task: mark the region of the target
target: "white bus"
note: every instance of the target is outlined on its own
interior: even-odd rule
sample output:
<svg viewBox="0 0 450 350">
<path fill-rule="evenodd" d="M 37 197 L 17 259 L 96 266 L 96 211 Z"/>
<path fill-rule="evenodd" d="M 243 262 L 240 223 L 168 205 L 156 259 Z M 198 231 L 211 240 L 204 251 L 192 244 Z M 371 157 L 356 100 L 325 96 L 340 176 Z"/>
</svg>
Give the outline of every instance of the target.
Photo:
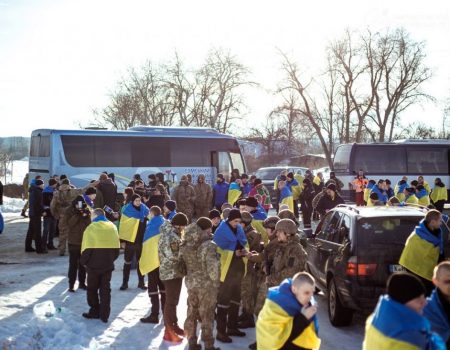
<svg viewBox="0 0 450 350">
<path fill-rule="evenodd" d="M 344 144 L 337 147 L 335 154 L 333 167 L 337 177 L 346 185 L 343 194 L 346 199 L 353 200 L 354 193 L 348 184 L 352 182 L 359 170 L 363 170 L 367 178 L 376 180 L 381 179 L 390 179 L 393 187 L 400 180 L 402 176 L 407 176 L 409 182 L 422 175 L 433 189 L 435 178 L 439 177 L 449 189 L 450 179 L 449 159 L 450 155 L 450 140 L 403 140 L 390 143 L 352 144 Z"/>
<path fill-rule="evenodd" d="M 73 184 L 78 187 L 83 186 L 92 179 L 98 179 L 100 172 L 114 173 L 116 182 L 120 190 L 127 186 L 134 174 L 140 174 L 143 180 L 147 181 L 148 174 L 163 173 L 169 184 L 177 183 L 181 175 L 191 173 L 195 182 L 198 174 L 204 174 L 208 183 L 214 183 L 217 173 L 230 174 L 232 169 L 237 169 L 241 172 L 245 172 L 246 168 L 237 139 L 232 136 L 220 133 L 213 129 L 205 128 L 159 127 L 146 127 L 133 127 L 126 131 L 90 130 L 59 130 L 41 129 L 32 131 L 29 164 L 30 180 L 39 175 L 46 179 L 55 174 L 64 174 L 68 176 Z"/>
</svg>

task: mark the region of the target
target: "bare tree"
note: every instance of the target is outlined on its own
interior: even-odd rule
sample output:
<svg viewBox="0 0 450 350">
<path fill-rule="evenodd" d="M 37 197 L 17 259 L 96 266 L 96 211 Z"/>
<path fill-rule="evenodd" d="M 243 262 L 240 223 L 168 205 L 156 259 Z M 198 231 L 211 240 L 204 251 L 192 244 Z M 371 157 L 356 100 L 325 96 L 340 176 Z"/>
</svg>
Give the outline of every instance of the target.
<svg viewBox="0 0 450 350">
<path fill-rule="evenodd" d="M 265 121 L 264 126 L 259 128 L 255 127 L 251 128 L 250 135 L 245 139 L 256 142 L 264 146 L 269 157 L 273 157 L 275 155 L 276 147 L 277 142 L 285 140 L 285 132 L 284 128 L 280 124 L 278 118 L 271 113 L 266 117 Z"/>
</svg>

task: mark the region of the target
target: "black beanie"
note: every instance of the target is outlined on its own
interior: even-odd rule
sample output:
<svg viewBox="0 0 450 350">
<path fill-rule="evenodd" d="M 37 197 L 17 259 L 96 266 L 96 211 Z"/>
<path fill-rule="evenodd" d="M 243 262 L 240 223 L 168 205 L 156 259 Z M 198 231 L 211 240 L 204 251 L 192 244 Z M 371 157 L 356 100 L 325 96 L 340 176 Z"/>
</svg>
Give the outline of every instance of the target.
<svg viewBox="0 0 450 350">
<path fill-rule="evenodd" d="M 232 221 L 236 219 L 241 219 L 242 217 L 240 212 L 239 209 L 234 208 L 232 209 L 231 209 L 228 216 L 227 221 Z"/>
<path fill-rule="evenodd" d="M 328 183 L 327 189 L 331 190 L 335 192 L 336 192 L 336 185 L 334 183 L 330 183 L 329 185 Z"/>
<path fill-rule="evenodd" d="M 165 206 L 171 211 L 174 211 L 176 208 L 176 202 L 172 200 L 169 200 L 165 202 Z"/>
<path fill-rule="evenodd" d="M 138 194 L 135 193 L 131 196 L 130 201 L 133 202 L 134 202 L 134 200 L 138 198 L 141 199 L 141 196 Z"/>
<path fill-rule="evenodd" d="M 209 219 L 211 220 L 215 218 L 220 218 L 221 216 L 220 212 L 216 209 L 214 209 L 209 212 Z"/>
<path fill-rule="evenodd" d="M 415 276 L 409 273 L 405 272 L 399 272 L 401 273 L 396 273 L 390 276 L 387 282 L 387 293 L 393 300 L 398 302 L 404 304 L 422 295 L 426 294 L 425 288 L 422 282 Z"/>
<path fill-rule="evenodd" d="M 210 219 L 206 217 L 201 217 L 197 220 L 196 224 L 203 230 L 206 230 L 212 228 L 212 223 Z"/>
<path fill-rule="evenodd" d="M 254 207 L 254 208 L 258 207 L 258 200 L 257 202 L 256 198 L 252 197 L 248 197 L 246 200 L 246 205 L 249 207 Z"/>
<path fill-rule="evenodd" d="M 40 179 L 36 179 L 38 180 L 35 180 L 35 185 L 38 186 L 44 185 L 44 181 Z"/>
<path fill-rule="evenodd" d="M 186 215 L 182 213 L 178 213 L 172 218 L 171 222 L 173 226 L 187 226 L 188 224 L 188 219 Z"/>
<path fill-rule="evenodd" d="M 90 188 L 86 189 L 85 194 L 86 195 L 96 194 L 97 191 L 96 190 L 94 187 L 88 187 Z"/>
</svg>

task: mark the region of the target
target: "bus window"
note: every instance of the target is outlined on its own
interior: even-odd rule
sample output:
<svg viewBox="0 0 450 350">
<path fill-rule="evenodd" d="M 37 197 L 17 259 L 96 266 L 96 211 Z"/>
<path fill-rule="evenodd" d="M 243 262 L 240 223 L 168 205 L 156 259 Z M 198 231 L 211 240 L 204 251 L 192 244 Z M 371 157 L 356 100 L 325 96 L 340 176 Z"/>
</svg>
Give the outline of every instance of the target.
<svg viewBox="0 0 450 350">
<path fill-rule="evenodd" d="M 407 148 L 408 172 L 411 173 L 425 174 L 429 173 L 438 174 L 448 174 L 448 148 L 436 149 L 421 149 Z"/>
<path fill-rule="evenodd" d="M 207 146 L 208 146 L 207 142 L 208 140 L 188 138 L 181 138 L 177 139 L 171 139 L 171 164 L 181 167 L 196 167 L 204 164 L 208 161 L 207 156 L 209 154 Z"/>
<path fill-rule="evenodd" d="M 341 172 L 349 172 L 350 170 L 350 157 L 351 155 L 352 145 L 348 144 L 350 145 L 342 145 L 337 148 L 334 159 L 334 171 Z M 352 169 L 355 170 L 360 170 L 358 169 Z"/>
<path fill-rule="evenodd" d="M 34 136 L 31 138 L 30 147 L 30 156 L 33 157 L 49 157 L 50 155 L 50 136 L 46 136 L 36 135 L 38 136 Z"/>
<path fill-rule="evenodd" d="M 241 174 L 245 172 L 245 169 L 241 154 L 240 153 L 236 153 L 230 152 L 230 156 L 232 163 L 233 170 L 234 169 L 238 169 L 240 174 Z"/>
<path fill-rule="evenodd" d="M 371 174 L 406 174 L 407 172 L 405 148 L 394 146 L 381 146 L 377 147 L 372 145 L 367 147 L 361 146 L 357 146 L 355 150 L 354 161 L 353 166 L 356 171 L 360 169 Z"/>
<path fill-rule="evenodd" d="M 95 137 L 95 160 L 96 166 L 109 167 L 130 167 L 132 163 L 132 155 L 131 151 L 130 138 Z"/>
<path fill-rule="evenodd" d="M 222 173 L 224 176 L 228 176 L 231 172 L 232 170 L 230 157 L 228 152 L 217 152 L 218 164 L 217 163 L 218 169 L 218 173 Z"/>
</svg>

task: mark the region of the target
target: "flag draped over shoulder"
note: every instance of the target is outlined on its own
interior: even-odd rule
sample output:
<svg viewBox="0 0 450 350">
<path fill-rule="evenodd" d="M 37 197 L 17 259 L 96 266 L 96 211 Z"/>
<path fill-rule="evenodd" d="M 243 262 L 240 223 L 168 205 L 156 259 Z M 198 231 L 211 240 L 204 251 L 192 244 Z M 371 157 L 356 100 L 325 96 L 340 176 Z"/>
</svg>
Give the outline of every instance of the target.
<svg viewBox="0 0 450 350">
<path fill-rule="evenodd" d="M 139 262 L 139 268 L 142 275 L 146 274 L 154 270 L 160 266 L 160 263 L 158 253 L 158 247 L 160 236 L 160 227 L 165 221 L 163 216 L 159 215 L 152 218 L 148 223 L 144 234 L 142 252 Z"/>
<path fill-rule="evenodd" d="M 116 227 L 113 223 L 108 220 L 103 216 L 99 216 L 94 219 L 92 223 L 88 226 L 84 232 L 82 241 L 81 252 L 87 249 L 120 249 L 120 243 Z"/>
<path fill-rule="evenodd" d="M 239 186 L 236 182 L 232 182 L 229 186 L 228 193 L 227 201 L 232 205 L 234 205 L 241 195 L 241 191 Z"/>
<path fill-rule="evenodd" d="M 281 191 L 280 196 L 280 204 L 284 204 L 288 205 L 290 211 L 294 212 L 294 206 L 292 193 L 286 185 Z"/>
<path fill-rule="evenodd" d="M 119 235 L 120 239 L 130 242 L 134 243 L 136 238 L 137 232 L 139 226 L 139 222 L 143 222 L 145 218 L 149 215 L 149 210 L 147 206 L 142 203 L 139 211 L 130 203 L 125 206 L 120 220 L 119 229 Z"/>
<path fill-rule="evenodd" d="M 224 281 L 230 266 L 232 258 L 235 253 L 236 247 L 238 242 L 244 247 L 248 248 L 248 244 L 247 239 L 242 227 L 238 224 L 236 235 L 230 228 L 226 221 L 222 221 L 216 231 L 215 231 L 213 240 L 217 245 L 217 250 L 220 255 L 221 270 L 220 281 L 222 282 Z M 247 264 L 247 259 L 244 257 L 244 263 Z"/>
<path fill-rule="evenodd" d="M 297 300 L 291 291 L 292 279 L 285 279 L 278 287 L 270 288 L 264 306 L 259 315 L 256 327 L 256 332 L 258 349 L 266 350 L 279 349 L 283 347 L 290 336 L 293 328 L 294 321 L 294 317 L 301 313 L 303 306 Z M 309 349 L 319 349 L 321 341 L 318 337 L 318 323 L 317 318 L 315 315 L 309 325 L 304 329 L 302 333 L 292 340 L 293 344 L 299 347 Z M 314 304 L 314 299 L 310 302 Z"/>
<path fill-rule="evenodd" d="M 260 233 L 265 245 L 267 245 L 269 240 L 268 237 L 267 233 L 263 225 L 265 220 L 267 219 L 267 214 L 265 210 L 260 206 L 258 206 L 257 210 L 251 213 L 251 214 L 253 218 L 252 222 L 252 226 Z"/>
</svg>

